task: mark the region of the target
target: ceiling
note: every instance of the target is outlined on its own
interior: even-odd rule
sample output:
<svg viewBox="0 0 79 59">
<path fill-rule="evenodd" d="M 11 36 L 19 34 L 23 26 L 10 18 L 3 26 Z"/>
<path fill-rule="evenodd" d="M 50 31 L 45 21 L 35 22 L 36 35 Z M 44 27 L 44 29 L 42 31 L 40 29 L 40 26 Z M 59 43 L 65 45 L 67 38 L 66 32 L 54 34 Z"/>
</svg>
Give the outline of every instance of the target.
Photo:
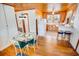
<svg viewBox="0 0 79 59">
<path fill-rule="evenodd" d="M 15 11 L 21 11 L 25 10 L 32 9 L 34 8 L 39 10 L 43 12 L 50 12 L 48 11 L 47 10 L 48 3 L 5 3 L 12 6 L 15 8 Z M 73 7 L 76 7 L 76 4 L 71 4 L 65 3 L 61 3 L 61 10 L 58 11 L 65 11 Z M 57 3 L 53 3 L 51 4 L 55 4 Z"/>
<path fill-rule="evenodd" d="M 13 6 L 15 9 L 15 11 L 20 11 L 32 9 L 37 9 L 43 11 L 45 8 L 46 10 L 47 4 L 41 3 L 6 3 L 9 5 Z"/>
<path fill-rule="evenodd" d="M 3 3 L 14 7 L 15 11 L 15 12 L 20 11 L 32 9 L 36 9 L 37 10 L 37 14 L 43 16 L 41 17 L 46 18 L 48 13 L 51 14 L 52 14 L 52 11 L 48 11 L 48 4 L 51 4 L 49 3 Z M 77 6 L 77 4 L 75 3 L 60 3 L 61 7 L 60 6 L 60 10 L 53 12 L 56 14 L 60 14 L 60 20 L 61 18 L 60 22 L 64 22 L 65 20 L 65 16 L 66 18 L 67 11 L 72 10 L 72 11 L 76 10 Z M 50 3 L 53 5 L 54 4 L 58 4 L 56 3 Z"/>
</svg>

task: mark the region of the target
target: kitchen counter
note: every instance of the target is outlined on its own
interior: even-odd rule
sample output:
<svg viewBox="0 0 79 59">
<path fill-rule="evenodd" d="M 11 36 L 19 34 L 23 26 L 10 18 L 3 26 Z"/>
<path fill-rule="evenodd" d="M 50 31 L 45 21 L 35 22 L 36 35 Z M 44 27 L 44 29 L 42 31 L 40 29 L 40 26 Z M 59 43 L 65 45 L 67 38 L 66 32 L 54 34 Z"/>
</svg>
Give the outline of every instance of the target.
<svg viewBox="0 0 79 59">
<path fill-rule="evenodd" d="M 53 26 L 58 27 L 58 31 L 63 31 L 66 32 L 64 31 L 73 32 L 73 29 L 70 25 L 66 24 L 68 25 L 63 25 L 55 23 L 46 23 L 47 26 L 45 27 L 48 29 L 50 27 L 54 29 Z"/>
<path fill-rule="evenodd" d="M 59 25 L 58 28 L 59 26 L 59 31 L 64 31 L 64 32 L 68 31 L 69 32 L 73 32 L 73 28 L 72 27 L 68 25 L 68 26 Z"/>
</svg>

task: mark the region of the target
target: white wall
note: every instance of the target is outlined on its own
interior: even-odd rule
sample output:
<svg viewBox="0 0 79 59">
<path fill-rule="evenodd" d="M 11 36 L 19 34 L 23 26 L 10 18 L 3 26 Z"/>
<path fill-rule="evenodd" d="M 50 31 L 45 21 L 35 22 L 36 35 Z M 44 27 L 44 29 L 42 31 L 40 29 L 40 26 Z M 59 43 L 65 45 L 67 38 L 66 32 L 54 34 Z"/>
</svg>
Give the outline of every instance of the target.
<svg viewBox="0 0 79 59">
<path fill-rule="evenodd" d="M 48 5 L 48 11 L 52 11 L 54 8 L 54 11 L 59 11 L 61 8 L 61 4 L 57 3 L 52 3 L 54 4 L 50 3 Z"/>
<path fill-rule="evenodd" d="M 4 9 L 6 20 L 8 27 L 8 31 L 10 39 L 11 38 L 15 36 L 17 31 L 17 27 L 15 14 L 14 7 L 6 5 L 4 5 Z"/>
<path fill-rule="evenodd" d="M 4 49 L 8 44 L 9 40 L 7 40 L 8 38 L 8 33 L 6 25 L 6 21 L 4 11 L 3 6 L 4 5 L 0 4 L 0 51 Z"/>
<path fill-rule="evenodd" d="M 20 21 L 24 20 L 24 24 L 25 24 L 25 30 L 27 34 L 29 32 L 28 21 L 30 20 L 28 19 L 28 15 L 25 15 L 27 18 L 19 18 L 19 16 L 22 16 L 22 14 L 26 13 L 27 14 L 28 13 L 28 10 L 25 10 L 25 11 L 18 11 L 18 12 L 16 12 L 17 21 L 19 22 L 19 19 Z M 20 25 L 17 26 L 21 27 Z M 22 27 L 24 27 L 22 26 Z"/>
<path fill-rule="evenodd" d="M 24 13 L 28 13 L 28 11 L 26 10 L 24 11 L 20 11 L 16 12 L 17 20 L 21 19 L 19 17 L 19 16 Z"/>
<path fill-rule="evenodd" d="M 79 44 L 77 49 L 78 55 L 79 53 Z"/>
<path fill-rule="evenodd" d="M 27 13 L 28 15 L 28 22 L 29 22 L 28 24 L 26 20 L 25 22 L 26 32 L 28 29 L 28 33 L 30 30 L 30 32 L 34 32 L 36 36 L 36 18 L 37 18 L 35 9 L 31 9 L 33 10 L 28 10 L 16 12 L 17 20 L 20 20 L 19 16 L 24 13 Z M 29 24 L 29 28 L 28 26 Z M 27 24 L 26 25 L 26 23 L 27 23 Z"/>
<path fill-rule="evenodd" d="M 70 42 L 75 50 L 77 43 L 77 42 L 79 38 L 79 3 L 78 6 L 76 13 L 73 15 L 75 16 L 74 23 L 74 27 L 73 32 L 71 36 Z M 78 50 L 79 50 L 79 49 L 78 48 Z"/>
<path fill-rule="evenodd" d="M 37 18 L 35 11 L 35 9 L 31 10 L 28 10 L 28 14 L 29 22 L 29 26 L 30 32 L 33 32 L 36 36 L 36 16 Z"/>
<path fill-rule="evenodd" d="M 1 51 L 9 46 L 10 46 L 11 42 L 10 40 L 13 38 L 13 35 L 14 37 L 17 31 L 16 22 L 15 15 L 14 8 L 10 6 L 2 4 L 0 4 L 0 51 Z"/>
<path fill-rule="evenodd" d="M 44 36 L 46 32 L 46 19 L 39 18 L 38 21 L 38 35 L 40 36 Z"/>
</svg>

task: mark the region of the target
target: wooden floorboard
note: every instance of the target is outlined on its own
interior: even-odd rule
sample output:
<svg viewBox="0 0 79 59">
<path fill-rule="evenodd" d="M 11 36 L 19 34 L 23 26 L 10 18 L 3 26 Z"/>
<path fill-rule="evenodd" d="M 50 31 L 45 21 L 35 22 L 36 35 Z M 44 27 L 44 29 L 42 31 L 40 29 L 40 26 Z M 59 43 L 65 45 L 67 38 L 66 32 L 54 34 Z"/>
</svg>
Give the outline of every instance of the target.
<svg viewBox="0 0 79 59">
<path fill-rule="evenodd" d="M 28 48 L 31 50 L 27 50 L 29 49 L 27 48 L 24 49 L 29 51 L 22 51 L 27 54 L 28 52 L 30 57 L 30 55 L 35 56 L 78 56 L 78 55 L 72 48 L 68 42 L 63 40 L 56 41 L 53 39 L 50 40 L 48 39 L 45 38 L 47 37 L 39 36 L 37 40 L 37 45 L 34 47 L 32 48 Z M 15 55 L 15 50 L 13 45 L 11 45 L 11 46 L 0 52 L 0 56 L 15 56 L 16 54 Z M 35 51 L 32 49 L 35 48 Z"/>
</svg>

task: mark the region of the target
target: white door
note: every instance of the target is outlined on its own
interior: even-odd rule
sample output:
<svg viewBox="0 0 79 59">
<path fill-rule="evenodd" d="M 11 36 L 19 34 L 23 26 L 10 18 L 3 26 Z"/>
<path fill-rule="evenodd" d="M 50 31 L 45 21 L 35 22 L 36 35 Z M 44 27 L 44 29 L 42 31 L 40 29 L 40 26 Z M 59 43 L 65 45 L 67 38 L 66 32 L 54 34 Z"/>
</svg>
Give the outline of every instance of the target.
<svg viewBox="0 0 79 59">
<path fill-rule="evenodd" d="M 25 29 L 26 33 L 30 32 L 29 31 L 29 27 L 28 26 L 29 22 L 28 24 L 28 18 L 26 18 L 24 19 Z"/>
<path fill-rule="evenodd" d="M 79 44 L 77 48 L 77 52 L 79 55 Z"/>
<path fill-rule="evenodd" d="M 3 6 L 4 5 L 0 4 L 0 51 L 4 49 L 4 47 L 5 49 L 9 42 L 8 37 L 8 35 L 7 26 L 5 16 Z"/>
<path fill-rule="evenodd" d="M 29 10 L 28 12 L 29 22 L 29 26 L 30 32 L 33 32 L 36 36 L 36 15 L 34 11 L 35 10 Z"/>
<path fill-rule="evenodd" d="M 38 22 L 38 35 L 43 36 L 45 35 L 46 31 L 46 19 L 39 19 Z"/>
<path fill-rule="evenodd" d="M 13 38 L 11 37 L 15 36 L 16 32 L 17 32 L 17 28 L 15 15 L 14 8 L 10 6 L 6 5 L 4 5 L 4 9 L 7 22 L 9 35 L 9 38 Z"/>
</svg>

